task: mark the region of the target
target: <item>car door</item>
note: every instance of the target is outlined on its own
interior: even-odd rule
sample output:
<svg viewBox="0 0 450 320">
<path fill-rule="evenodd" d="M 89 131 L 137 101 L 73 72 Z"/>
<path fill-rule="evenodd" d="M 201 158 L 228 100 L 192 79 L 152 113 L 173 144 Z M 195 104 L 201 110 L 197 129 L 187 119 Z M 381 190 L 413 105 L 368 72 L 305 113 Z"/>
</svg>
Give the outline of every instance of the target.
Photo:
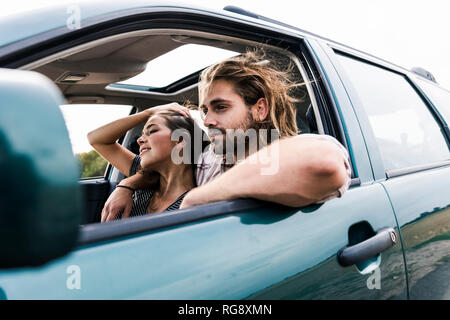
<svg viewBox="0 0 450 320">
<path fill-rule="evenodd" d="M 410 299 L 448 299 L 450 285 L 448 255 L 450 251 L 449 231 L 450 223 L 450 160 L 448 127 L 444 119 L 436 110 L 430 101 L 410 78 L 405 71 L 362 58 L 349 52 L 336 49 L 334 57 L 354 101 L 359 105 L 364 130 L 375 137 L 370 143 L 373 150 L 378 149 L 383 166 L 377 169 L 383 186 L 386 190 L 395 212 L 400 229 L 407 267 L 409 294 Z"/>
<path fill-rule="evenodd" d="M 307 41 L 301 34 L 297 36 L 267 27 L 255 27 L 254 23 L 237 22 L 235 16 L 232 21 L 247 32 L 252 28 L 261 33 L 265 32 L 279 41 L 289 36 L 296 46 L 292 50 L 307 68 L 316 120 L 321 123 L 319 132 L 336 136 L 349 150 L 353 172 L 353 184 L 344 197 L 304 208 L 286 208 L 278 205 L 249 200 L 224 201 L 186 209 L 176 212 L 134 218 L 102 224 L 92 224 L 82 227 L 78 247 L 68 256 L 40 268 L 16 270 L 0 273 L 0 286 L 6 299 L 257 299 L 368 299 L 405 298 L 406 281 L 401 244 L 396 241 L 397 225 L 392 207 L 383 185 L 379 183 L 373 173 L 374 164 L 367 150 L 367 145 L 349 99 L 331 63 L 314 40 Z M 197 13 L 196 18 L 220 25 L 213 17 Z M 383 247 L 383 253 L 370 251 L 367 247 Z"/>
<path fill-rule="evenodd" d="M 372 238 L 376 233 L 380 234 L 388 227 L 398 230 L 393 210 L 386 192 L 373 174 L 374 170 L 379 164 L 367 151 L 366 136 L 361 132 L 359 120 L 355 115 L 352 104 L 337 72 L 317 39 L 308 39 L 304 46 L 318 68 L 312 72 L 318 75 L 313 81 L 323 86 L 323 95 L 318 94 L 317 99 L 324 101 L 328 92 L 329 102 L 327 110 L 318 110 L 322 117 L 321 122 L 338 136 L 340 132 L 349 151 L 353 167 L 352 185 L 346 195 L 341 199 L 335 199 L 325 205 L 335 204 L 343 207 L 335 208 L 320 208 L 315 210 L 314 205 L 299 212 L 307 212 L 314 210 L 311 226 L 315 230 L 310 243 L 305 238 L 301 239 L 317 248 L 314 243 L 318 242 L 337 243 L 349 247 Z M 251 296 L 252 298 L 325 299 L 404 299 L 407 295 L 407 282 L 401 246 L 398 245 L 376 256 L 351 266 L 344 267 L 340 264 L 339 251 L 330 250 L 335 253 L 320 263 L 305 269 L 277 284 Z M 324 119 L 326 114 L 334 115 L 335 119 Z M 303 226 L 307 222 L 300 222 L 297 227 Z M 301 259 L 307 259 L 306 255 Z"/>
<path fill-rule="evenodd" d="M 449 161 L 445 159 L 439 163 L 432 163 L 421 172 L 415 173 L 411 172 L 408 177 L 403 177 L 403 181 L 392 182 L 391 187 L 394 199 L 402 213 L 402 218 L 405 225 L 402 232 L 404 238 L 410 286 L 410 295 L 412 299 L 450 299 L 450 264 L 448 260 L 450 249 L 450 189 L 449 176 L 450 170 Z M 446 144 L 450 146 L 448 123 L 450 119 L 450 95 L 448 91 L 434 83 L 420 77 L 410 77 L 413 83 L 424 98 L 424 102 L 435 118 L 429 122 L 441 129 L 442 137 L 447 139 Z M 411 191 L 410 187 L 405 185 L 407 179 L 415 180 L 419 183 L 414 190 L 422 200 L 414 211 L 407 202 L 403 189 L 407 188 Z M 440 142 L 435 143 L 442 149 L 446 150 L 442 142 L 441 135 L 438 135 Z"/>
</svg>

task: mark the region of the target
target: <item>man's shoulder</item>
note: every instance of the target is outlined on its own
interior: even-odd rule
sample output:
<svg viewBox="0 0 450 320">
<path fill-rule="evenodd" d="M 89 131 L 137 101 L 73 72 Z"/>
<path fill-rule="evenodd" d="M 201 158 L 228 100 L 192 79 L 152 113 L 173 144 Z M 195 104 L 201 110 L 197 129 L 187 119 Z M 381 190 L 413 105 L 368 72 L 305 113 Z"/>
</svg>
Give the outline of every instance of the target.
<svg viewBox="0 0 450 320">
<path fill-rule="evenodd" d="M 313 139 L 329 141 L 337 145 L 345 156 L 346 160 L 349 156 L 347 149 L 343 146 L 344 145 L 340 142 L 334 137 L 330 135 L 325 134 L 321 134 L 303 133 L 305 134 L 300 134 L 296 136 L 295 136 L 291 138 L 298 139 Z"/>
<path fill-rule="evenodd" d="M 310 138 L 322 140 L 326 140 L 331 141 L 335 143 L 341 144 L 336 138 L 330 135 L 325 134 L 307 133 L 303 133 L 292 137 L 293 138 L 305 139 Z"/>
</svg>

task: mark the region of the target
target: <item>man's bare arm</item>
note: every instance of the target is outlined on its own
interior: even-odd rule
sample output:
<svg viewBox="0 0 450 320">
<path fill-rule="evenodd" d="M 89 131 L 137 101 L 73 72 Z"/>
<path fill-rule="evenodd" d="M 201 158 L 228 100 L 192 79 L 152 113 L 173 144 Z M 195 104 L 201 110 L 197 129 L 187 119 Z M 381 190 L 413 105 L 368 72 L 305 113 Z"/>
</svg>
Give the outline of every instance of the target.
<svg viewBox="0 0 450 320">
<path fill-rule="evenodd" d="M 254 198 L 274 202 L 293 207 L 305 206 L 322 200 L 348 184 L 350 178 L 347 169 L 348 163 L 339 147 L 335 143 L 325 140 L 313 138 L 304 138 L 298 137 L 284 139 L 274 143 L 268 147 L 271 162 L 271 166 L 276 165 L 275 170 L 268 170 L 269 165 L 262 162 L 261 153 L 268 150 L 260 150 L 209 183 L 194 189 L 186 195 L 182 204 L 181 208 L 212 202 L 240 198 Z"/>
<path fill-rule="evenodd" d="M 116 188 L 111 194 L 107 200 L 103 208 L 101 215 L 101 222 L 105 222 L 114 220 L 122 212 L 122 218 L 125 218 L 129 216 L 131 212 L 133 203 L 133 197 L 132 199 L 133 191 L 126 188 Z M 127 186 L 135 190 L 148 187 L 149 181 L 145 179 L 143 175 L 139 172 L 134 175 L 124 179 L 120 181 L 119 185 Z"/>
</svg>

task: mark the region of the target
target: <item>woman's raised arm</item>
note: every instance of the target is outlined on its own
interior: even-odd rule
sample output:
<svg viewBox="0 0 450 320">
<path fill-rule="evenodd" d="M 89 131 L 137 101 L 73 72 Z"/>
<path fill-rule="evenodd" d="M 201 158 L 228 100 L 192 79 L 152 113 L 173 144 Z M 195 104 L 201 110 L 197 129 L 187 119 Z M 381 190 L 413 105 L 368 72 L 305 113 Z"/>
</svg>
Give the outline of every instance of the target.
<svg viewBox="0 0 450 320">
<path fill-rule="evenodd" d="M 138 113 L 114 121 L 98 128 L 88 133 L 88 141 L 97 152 L 110 163 L 126 176 L 128 176 L 131 165 L 135 155 L 129 150 L 117 143 L 117 140 L 132 128 L 146 121 L 154 114 L 163 110 L 173 110 L 189 116 L 189 111 L 186 107 L 182 106 L 177 103 L 169 103 L 171 104 L 162 105 L 150 108 Z"/>
<path fill-rule="evenodd" d="M 129 171 L 133 160 L 136 155 L 118 143 L 117 140 L 132 128 L 147 120 L 152 115 L 151 108 L 143 111 L 114 121 L 100 127 L 88 133 L 87 138 L 92 147 L 104 158 L 122 173 L 127 176 L 129 175 Z"/>
</svg>

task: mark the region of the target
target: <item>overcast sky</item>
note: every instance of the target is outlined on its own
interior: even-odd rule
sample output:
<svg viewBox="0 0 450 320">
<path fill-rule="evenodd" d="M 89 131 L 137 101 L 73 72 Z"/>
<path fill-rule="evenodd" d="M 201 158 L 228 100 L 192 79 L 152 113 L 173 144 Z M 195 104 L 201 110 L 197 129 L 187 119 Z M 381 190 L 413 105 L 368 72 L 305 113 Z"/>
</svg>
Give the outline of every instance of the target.
<svg viewBox="0 0 450 320">
<path fill-rule="evenodd" d="M 160 3 L 188 3 L 209 8 L 220 9 L 227 5 L 234 5 L 289 24 L 364 51 L 409 69 L 416 66 L 421 67 L 431 72 L 443 87 L 450 89 L 450 43 L 448 33 L 450 29 L 450 0 L 379 0 L 375 1 L 361 0 L 313 0 L 307 1 L 287 0 L 197 0 L 195 1 L 156 1 Z M 15 0 L 2 3 L 0 17 L 13 13 L 42 7 L 55 2 L 73 4 L 71 0 Z"/>
</svg>

